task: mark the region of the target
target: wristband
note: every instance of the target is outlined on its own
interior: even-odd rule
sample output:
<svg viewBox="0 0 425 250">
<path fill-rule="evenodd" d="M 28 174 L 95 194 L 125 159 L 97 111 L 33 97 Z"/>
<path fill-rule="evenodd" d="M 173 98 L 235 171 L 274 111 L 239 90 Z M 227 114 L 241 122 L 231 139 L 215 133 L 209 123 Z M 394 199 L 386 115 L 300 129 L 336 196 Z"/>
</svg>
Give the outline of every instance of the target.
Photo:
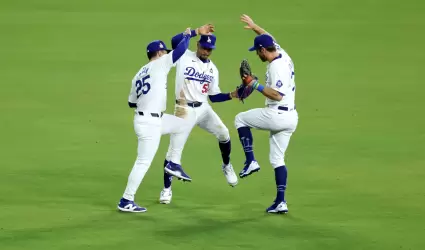
<svg viewBox="0 0 425 250">
<path fill-rule="evenodd" d="M 252 85 L 253 88 L 256 89 L 257 89 L 257 88 L 259 84 L 258 80 L 257 82 L 256 80 Z"/>
<path fill-rule="evenodd" d="M 264 88 L 264 86 L 260 84 L 258 84 L 257 89 L 259 92 L 263 92 Z"/>
<path fill-rule="evenodd" d="M 254 81 L 256 82 L 252 85 L 252 87 L 260 92 L 263 92 L 264 88 L 263 84 L 262 86 L 258 81 Z"/>
</svg>

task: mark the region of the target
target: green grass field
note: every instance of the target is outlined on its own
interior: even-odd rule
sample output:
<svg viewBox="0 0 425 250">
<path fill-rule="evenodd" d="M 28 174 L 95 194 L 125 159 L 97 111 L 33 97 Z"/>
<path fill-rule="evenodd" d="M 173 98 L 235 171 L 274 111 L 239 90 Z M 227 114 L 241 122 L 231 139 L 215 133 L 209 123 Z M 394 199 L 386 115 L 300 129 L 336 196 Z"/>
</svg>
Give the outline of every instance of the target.
<svg viewBox="0 0 425 250">
<path fill-rule="evenodd" d="M 418 0 L 394 1 L 374 0 L 345 1 L 331 0 L 281 1 L 255 2 L 218 0 L 209 2 L 188 0 L 183 5 L 167 0 L 147 5 L 144 1 L 76 0 L 4 1 L 0 3 L 0 231 L 0 250 L 33 249 L 186 249 L 268 249 L 425 249 L 425 135 L 423 70 L 425 65 L 425 2 Z M 290 213 L 282 216 L 268 215 L 263 212 L 275 196 L 273 168 L 268 163 L 268 136 L 266 132 L 254 131 L 256 155 L 263 171 L 239 182 L 237 188 L 229 188 L 222 174 L 220 152 L 215 138 L 198 128 L 194 129 L 184 150 L 183 164 L 194 180 L 190 183 L 174 182 L 173 203 L 167 206 L 157 203 L 162 184 L 162 163 L 168 146 L 169 136 L 163 137 L 156 157 L 139 190 L 136 201 L 149 209 L 146 214 L 123 214 L 116 211 L 116 205 L 124 190 L 136 153 L 136 139 L 132 126 L 133 112 L 126 106 L 131 78 L 146 61 L 145 48 L 150 40 L 162 39 L 169 45 L 172 36 L 189 26 L 194 28 L 208 22 L 216 24 L 217 48 L 212 57 L 220 71 L 221 91 L 232 91 L 238 83 L 239 60 L 247 57 L 256 73 L 262 78 L 267 66 L 247 51 L 255 35 L 243 29 L 238 17 L 243 13 L 251 15 L 255 21 L 272 33 L 294 60 L 297 77 L 297 107 L 300 118 L 298 129 L 292 138 L 286 157 L 289 173 L 287 197 Z M 242 168 L 244 157 L 233 123 L 236 113 L 264 105 L 264 97 L 255 93 L 244 105 L 237 101 L 212 105 L 229 129 L 233 140 L 232 162 L 237 172 Z M 174 69 L 169 78 L 168 114 L 173 110 Z"/>
</svg>

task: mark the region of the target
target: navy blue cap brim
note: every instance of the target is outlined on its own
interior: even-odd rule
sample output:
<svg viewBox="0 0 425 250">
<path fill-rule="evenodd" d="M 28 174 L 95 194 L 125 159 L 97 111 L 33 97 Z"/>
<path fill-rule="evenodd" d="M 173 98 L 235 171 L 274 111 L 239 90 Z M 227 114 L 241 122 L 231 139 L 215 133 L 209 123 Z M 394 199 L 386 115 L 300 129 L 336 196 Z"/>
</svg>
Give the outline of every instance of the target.
<svg viewBox="0 0 425 250">
<path fill-rule="evenodd" d="M 207 49 L 215 49 L 216 48 L 215 45 L 213 45 L 209 43 L 200 43 L 200 46 Z"/>
<path fill-rule="evenodd" d="M 249 47 L 249 51 L 255 51 L 256 49 L 256 47 L 254 46 L 250 48 Z"/>
</svg>

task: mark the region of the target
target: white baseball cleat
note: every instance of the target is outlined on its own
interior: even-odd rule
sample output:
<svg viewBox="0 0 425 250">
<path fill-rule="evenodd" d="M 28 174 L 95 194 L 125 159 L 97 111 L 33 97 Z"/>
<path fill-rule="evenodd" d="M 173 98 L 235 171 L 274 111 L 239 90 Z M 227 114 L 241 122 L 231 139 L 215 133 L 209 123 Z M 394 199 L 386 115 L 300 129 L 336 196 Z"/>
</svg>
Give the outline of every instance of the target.
<svg viewBox="0 0 425 250">
<path fill-rule="evenodd" d="M 123 212 L 140 213 L 146 212 L 147 210 L 147 209 L 138 205 L 133 201 L 125 199 L 126 198 L 121 198 L 121 199 L 118 205 L 118 209 Z"/>
<path fill-rule="evenodd" d="M 266 212 L 269 213 L 280 213 L 278 214 L 284 213 L 288 213 L 288 207 L 286 203 L 286 202 L 281 201 L 283 202 L 274 202 L 274 204 L 268 208 L 267 208 Z"/>
<path fill-rule="evenodd" d="M 230 162 L 229 164 L 225 165 L 222 166 L 222 170 L 227 180 L 228 184 L 232 186 L 233 187 L 237 185 L 238 183 L 238 179 Z"/>
<path fill-rule="evenodd" d="M 169 204 L 171 201 L 172 197 L 172 193 L 171 189 L 165 189 L 165 188 L 161 191 L 159 201 L 162 204 Z"/>
<path fill-rule="evenodd" d="M 243 169 L 239 174 L 240 178 L 243 178 L 248 176 L 252 174 L 253 173 L 258 172 L 260 169 L 260 167 L 257 161 L 254 160 L 250 162 L 249 165 L 245 163 L 245 165 Z"/>
</svg>

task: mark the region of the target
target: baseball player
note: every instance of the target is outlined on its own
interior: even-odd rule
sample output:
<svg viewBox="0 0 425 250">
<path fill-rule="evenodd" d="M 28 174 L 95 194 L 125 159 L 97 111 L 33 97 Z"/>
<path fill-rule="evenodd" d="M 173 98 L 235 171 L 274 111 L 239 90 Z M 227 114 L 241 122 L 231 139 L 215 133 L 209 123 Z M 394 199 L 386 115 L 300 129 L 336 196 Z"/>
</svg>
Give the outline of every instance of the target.
<svg viewBox="0 0 425 250">
<path fill-rule="evenodd" d="M 212 102 L 224 102 L 238 97 L 238 90 L 228 93 L 222 93 L 219 87 L 219 72 L 216 66 L 209 58 L 212 52 L 215 48 L 216 36 L 212 34 L 207 35 L 201 35 L 198 41 L 196 51 L 192 51 L 188 50 L 177 63 L 176 68 L 176 85 L 175 92 L 176 96 L 175 115 L 185 119 L 190 123 L 187 130 L 182 133 L 171 135 L 169 148 L 164 163 L 164 187 L 160 194 L 159 203 L 167 204 L 171 202 L 172 194 L 171 187 L 172 175 L 184 181 L 191 181 L 191 179 L 184 171 L 181 165 L 181 157 L 184 146 L 193 127 L 197 125 L 201 128 L 214 135 L 218 140 L 222 158 L 222 170 L 226 178 L 229 185 L 234 186 L 239 182 L 230 162 L 231 144 L 229 133 L 227 128 L 209 104 L 207 98 Z M 182 39 L 183 34 L 179 34 L 171 39 L 173 46 Z M 192 37 L 196 36 L 200 33 L 196 30 L 192 30 Z"/>
<path fill-rule="evenodd" d="M 246 159 L 243 170 L 238 174 L 242 178 L 248 176 L 260 170 L 260 167 L 254 156 L 253 145 L 253 138 L 251 132 L 251 128 L 270 131 L 269 141 L 270 145 L 269 159 L 271 164 L 274 168 L 277 191 L 276 198 L 271 206 L 265 210 L 269 213 L 287 213 L 288 209 L 285 198 L 285 194 L 287 179 L 287 170 L 284 159 L 285 152 L 288 146 L 291 136 L 296 129 L 298 122 L 298 116 L 295 106 L 295 81 L 294 64 L 289 56 L 274 40 L 274 38 L 258 25 L 247 15 L 242 15 L 240 20 L 246 24 L 245 28 L 253 30 L 257 35 L 254 40 L 254 46 L 248 51 L 255 51 L 262 62 L 268 62 L 264 86 L 251 74 L 249 66 L 246 61 L 242 62 L 240 70 L 244 84 L 264 95 L 266 99 L 265 103 L 266 107 L 254 109 L 240 113 L 235 118 L 235 125 L 238 131 L 239 137 L 245 153 Z"/>
<path fill-rule="evenodd" d="M 187 50 L 191 36 L 191 31 L 189 28 L 181 35 L 181 39 L 175 49 L 170 51 L 162 41 L 156 40 L 148 44 L 147 49 L 147 56 L 150 62 L 143 66 L 133 78 L 128 103 L 131 108 L 135 108 L 134 125 L 135 132 L 138 138 L 137 158 L 128 179 L 127 186 L 121 199 L 118 205 L 118 209 L 125 212 L 147 212 L 146 208 L 138 206 L 134 201 L 134 197 L 139 186 L 150 166 L 159 146 L 161 135 L 179 133 L 183 131 L 188 124 L 184 119 L 163 113 L 166 109 L 167 81 L 168 74 L 171 69 Z M 213 26 L 199 28 L 199 32 L 209 33 L 213 30 Z"/>
</svg>

